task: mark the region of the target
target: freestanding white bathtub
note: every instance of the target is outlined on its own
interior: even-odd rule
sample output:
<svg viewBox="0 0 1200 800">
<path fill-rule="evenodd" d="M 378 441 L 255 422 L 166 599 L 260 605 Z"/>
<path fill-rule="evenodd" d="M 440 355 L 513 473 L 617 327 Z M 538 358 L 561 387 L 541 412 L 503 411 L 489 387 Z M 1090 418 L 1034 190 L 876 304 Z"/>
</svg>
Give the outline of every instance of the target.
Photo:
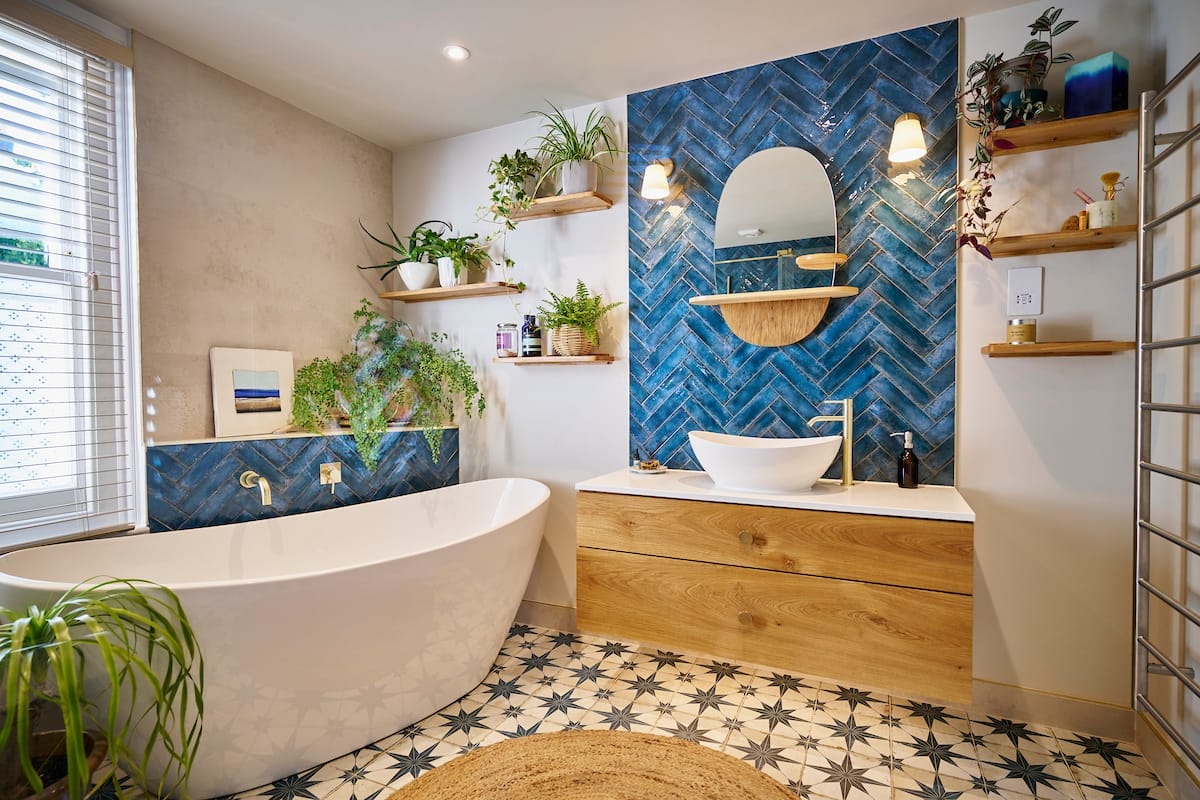
<svg viewBox="0 0 1200 800">
<path fill-rule="evenodd" d="M 547 486 L 529 479 L 492 479 L 331 510 L 202 529 L 50 545 L 0 555 L 0 605 L 17 608 L 97 575 L 147 579 L 172 587 L 181 599 L 206 659 L 204 730 L 189 785 L 192 798 L 210 798 L 257 786 L 356 749 L 420 719 L 465 694 L 485 677 L 509 629 L 528 581 L 541 538 L 549 494 Z"/>
</svg>

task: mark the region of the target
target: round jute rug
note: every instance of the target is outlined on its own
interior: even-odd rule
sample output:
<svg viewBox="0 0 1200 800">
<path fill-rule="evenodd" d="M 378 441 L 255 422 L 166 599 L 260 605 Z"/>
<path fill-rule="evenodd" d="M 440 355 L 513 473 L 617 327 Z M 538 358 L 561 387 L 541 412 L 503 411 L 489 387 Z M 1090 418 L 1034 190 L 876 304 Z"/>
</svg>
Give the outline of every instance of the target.
<svg viewBox="0 0 1200 800">
<path fill-rule="evenodd" d="M 796 800 L 785 787 L 743 761 L 698 744 L 666 736 L 616 731 L 565 731 L 517 738 L 483 747 L 432 769 L 393 794 L 391 800 Z"/>
</svg>

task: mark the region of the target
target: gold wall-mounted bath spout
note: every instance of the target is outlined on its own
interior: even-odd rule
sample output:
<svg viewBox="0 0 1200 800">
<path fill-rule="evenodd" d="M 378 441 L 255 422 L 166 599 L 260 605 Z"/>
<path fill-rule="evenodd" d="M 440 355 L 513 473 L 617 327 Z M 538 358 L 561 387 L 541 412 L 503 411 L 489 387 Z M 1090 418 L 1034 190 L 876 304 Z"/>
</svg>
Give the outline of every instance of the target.
<svg viewBox="0 0 1200 800">
<path fill-rule="evenodd" d="M 853 401 L 851 397 L 841 400 L 824 400 L 822 404 L 840 404 L 842 408 L 842 415 L 824 415 L 816 416 L 808 420 L 807 424 L 812 428 L 816 423 L 827 422 L 841 422 L 843 427 L 842 433 L 843 437 L 842 449 L 843 467 L 842 485 L 847 486 L 853 485 L 852 467 L 853 429 Z"/>
<path fill-rule="evenodd" d="M 272 503 L 271 491 L 269 483 L 266 479 L 253 470 L 247 470 L 240 474 L 239 481 L 240 485 L 245 488 L 254 488 L 257 484 L 257 487 L 260 491 L 261 501 L 263 506 L 270 506 Z"/>
</svg>

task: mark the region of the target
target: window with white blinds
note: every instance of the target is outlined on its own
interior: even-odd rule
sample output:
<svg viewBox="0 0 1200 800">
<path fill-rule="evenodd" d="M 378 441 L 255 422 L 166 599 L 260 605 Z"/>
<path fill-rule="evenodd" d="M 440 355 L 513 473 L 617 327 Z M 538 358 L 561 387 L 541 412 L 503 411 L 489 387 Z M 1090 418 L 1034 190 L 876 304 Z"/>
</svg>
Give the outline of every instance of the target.
<svg viewBox="0 0 1200 800">
<path fill-rule="evenodd" d="M 132 277 L 129 163 L 129 69 L 98 58 L 0 15 L 0 459 L 0 551 L 40 541 L 68 538 L 134 526 L 142 518 L 142 456 L 138 434 L 135 327 L 136 283 Z"/>
</svg>

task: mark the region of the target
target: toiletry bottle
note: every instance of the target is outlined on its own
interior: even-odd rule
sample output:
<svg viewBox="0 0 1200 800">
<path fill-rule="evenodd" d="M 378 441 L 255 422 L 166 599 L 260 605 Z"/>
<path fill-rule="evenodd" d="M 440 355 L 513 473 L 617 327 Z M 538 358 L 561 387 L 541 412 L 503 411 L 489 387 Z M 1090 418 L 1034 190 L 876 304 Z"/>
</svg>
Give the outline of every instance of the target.
<svg viewBox="0 0 1200 800">
<path fill-rule="evenodd" d="M 535 315 L 525 315 L 521 329 L 519 353 L 521 357 L 542 357 L 542 334 Z"/>
<path fill-rule="evenodd" d="M 913 449 L 913 442 L 911 430 L 903 433 L 895 433 L 890 435 L 895 437 L 904 436 L 904 450 L 897 460 L 897 483 L 900 488 L 918 488 L 918 460 Z"/>
</svg>

